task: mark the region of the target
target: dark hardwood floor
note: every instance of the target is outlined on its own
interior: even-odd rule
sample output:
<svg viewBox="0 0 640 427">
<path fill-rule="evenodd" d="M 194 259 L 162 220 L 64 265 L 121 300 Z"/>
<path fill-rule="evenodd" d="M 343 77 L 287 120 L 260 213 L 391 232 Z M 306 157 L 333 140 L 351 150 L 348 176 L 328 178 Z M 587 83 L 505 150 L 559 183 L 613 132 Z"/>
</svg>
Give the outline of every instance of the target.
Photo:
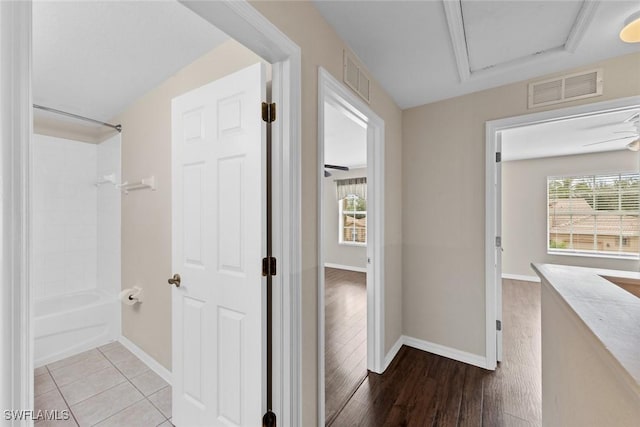
<svg viewBox="0 0 640 427">
<path fill-rule="evenodd" d="M 366 274 L 362 273 L 330 268 L 325 268 L 325 417 L 327 424 L 330 423 L 362 382 L 367 374 L 366 361 Z"/>
<path fill-rule="evenodd" d="M 512 427 L 541 426 L 540 310 L 540 283 L 503 280 L 503 360 L 496 371 L 486 370 L 404 346 L 383 375 L 369 373 L 356 392 L 333 421 L 332 427 L 353 426 L 463 426 Z"/>
</svg>

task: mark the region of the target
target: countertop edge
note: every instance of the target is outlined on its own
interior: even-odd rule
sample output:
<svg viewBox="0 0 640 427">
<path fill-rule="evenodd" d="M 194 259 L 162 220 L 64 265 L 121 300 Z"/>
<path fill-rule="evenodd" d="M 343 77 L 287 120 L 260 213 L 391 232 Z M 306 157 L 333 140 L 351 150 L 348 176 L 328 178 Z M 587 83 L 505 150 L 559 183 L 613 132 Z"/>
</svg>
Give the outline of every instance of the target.
<svg viewBox="0 0 640 427">
<path fill-rule="evenodd" d="M 601 344 L 616 366 L 632 390 L 640 397 L 640 299 L 601 276 L 640 280 L 640 273 L 623 271 L 566 266 L 561 265 L 532 263 L 531 266 L 538 276 L 549 285 L 581 322 Z M 619 325 L 626 315 L 635 321 L 621 328 Z M 613 315 L 603 316 L 604 311 Z M 576 281 L 580 281 L 580 286 L 576 286 Z M 616 334 L 606 333 L 615 330 Z"/>
</svg>

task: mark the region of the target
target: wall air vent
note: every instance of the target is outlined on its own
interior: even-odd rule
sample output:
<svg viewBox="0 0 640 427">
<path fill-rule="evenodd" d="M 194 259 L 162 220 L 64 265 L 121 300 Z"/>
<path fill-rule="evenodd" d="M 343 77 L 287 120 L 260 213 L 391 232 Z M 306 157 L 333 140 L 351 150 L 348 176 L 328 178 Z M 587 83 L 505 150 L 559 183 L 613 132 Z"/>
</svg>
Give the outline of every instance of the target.
<svg viewBox="0 0 640 427">
<path fill-rule="evenodd" d="M 367 102 L 370 102 L 370 79 L 367 74 L 365 74 L 361 66 L 358 65 L 358 61 L 349 53 L 345 49 L 343 57 L 344 58 L 343 65 L 343 78 L 344 82 Z"/>
<path fill-rule="evenodd" d="M 559 103 L 582 99 L 602 95 L 603 91 L 603 73 L 602 69 L 597 69 L 579 73 L 567 75 L 551 79 L 530 83 L 528 87 L 528 109 Z"/>
</svg>

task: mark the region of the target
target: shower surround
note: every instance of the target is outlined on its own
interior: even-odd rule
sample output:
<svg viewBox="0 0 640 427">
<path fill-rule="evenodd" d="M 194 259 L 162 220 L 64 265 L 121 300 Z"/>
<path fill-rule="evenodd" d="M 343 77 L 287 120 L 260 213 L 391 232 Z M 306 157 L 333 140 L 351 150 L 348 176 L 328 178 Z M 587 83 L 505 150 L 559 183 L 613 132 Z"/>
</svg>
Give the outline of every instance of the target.
<svg viewBox="0 0 640 427">
<path fill-rule="evenodd" d="M 117 338 L 120 334 L 120 306 L 116 300 L 120 288 L 120 191 L 111 183 L 96 185 L 102 176 L 113 174 L 117 183 L 120 178 L 120 135 L 113 136 L 99 145 L 36 134 L 32 138 L 31 189 L 31 222 L 32 226 L 31 247 L 31 290 L 34 303 L 35 367 L 51 362 Z"/>
</svg>

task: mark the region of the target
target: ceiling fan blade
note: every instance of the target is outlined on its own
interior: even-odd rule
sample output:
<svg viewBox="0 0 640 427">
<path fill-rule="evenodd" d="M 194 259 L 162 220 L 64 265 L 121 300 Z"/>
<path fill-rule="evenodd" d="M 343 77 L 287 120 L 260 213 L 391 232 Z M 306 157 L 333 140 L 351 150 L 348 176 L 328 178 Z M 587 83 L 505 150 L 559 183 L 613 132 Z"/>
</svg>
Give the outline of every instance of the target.
<svg viewBox="0 0 640 427">
<path fill-rule="evenodd" d="M 613 139 L 596 142 L 594 143 L 584 144 L 583 147 L 601 144 L 604 143 L 609 142 L 626 139 L 633 138 L 637 137 L 634 135 L 630 135 L 632 136 L 627 136 Z"/>
<path fill-rule="evenodd" d="M 640 113 L 636 112 L 624 120 L 620 122 L 616 121 L 617 122 L 604 123 L 585 127 L 584 129 L 597 129 L 609 127 L 620 126 L 621 124 L 628 123 L 632 123 L 635 121 L 640 119 Z"/>
<path fill-rule="evenodd" d="M 631 151 L 637 152 L 640 151 L 640 138 L 633 141 L 626 145 L 627 149 L 628 149 Z"/>
<path fill-rule="evenodd" d="M 615 122 L 613 123 L 606 123 L 588 126 L 586 126 L 583 128 L 587 130 L 600 129 L 610 127 L 620 126 L 620 124 L 619 122 Z"/>
<path fill-rule="evenodd" d="M 334 169 L 344 171 L 349 171 L 349 167 L 336 165 L 325 164 L 324 167 L 328 169 Z"/>
</svg>

